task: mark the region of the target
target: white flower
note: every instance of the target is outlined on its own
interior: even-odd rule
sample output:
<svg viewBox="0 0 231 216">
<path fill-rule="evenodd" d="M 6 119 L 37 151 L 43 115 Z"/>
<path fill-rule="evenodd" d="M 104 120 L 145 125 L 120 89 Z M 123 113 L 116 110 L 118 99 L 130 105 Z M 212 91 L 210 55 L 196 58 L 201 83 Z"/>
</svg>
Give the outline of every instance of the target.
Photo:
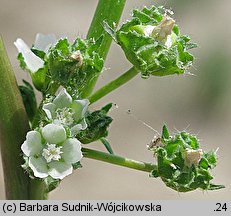
<svg viewBox="0 0 231 216">
<path fill-rule="evenodd" d="M 37 131 L 31 131 L 27 133 L 26 139 L 22 145 L 21 148 L 23 152 L 29 159 L 29 166 L 32 170 L 35 177 L 41 178 L 45 178 L 49 176 L 55 179 L 62 179 L 66 176 L 71 174 L 73 171 L 72 163 L 73 164 L 80 161 L 82 157 L 81 146 L 80 142 L 75 138 L 66 138 L 66 132 L 63 126 L 58 125 L 54 124 L 49 124 L 42 128 L 41 134 Z"/>
<path fill-rule="evenodd" d="M 54 124 L 68 126 L 71 130 L 72 136 L 74 136 L 81 130 L 87 129 L 87 125 L 84 117 L 87 110 L 89 104 L 89 100 L 85 99 L 81 100 L 73 100 L 71 96 L 67 93 L 65 89 L 62 89 L 53 101 L 54 102 L 47 103 L 43 105 L 43 109 L 49 119 L 53 121 Z"/>
<path fill-rule="evenodd" d="M 191 167 L 193 165 L 198 165 L 202 157 L 203 153 L 202 149 L 192 150 L 194 149 L 186 149 L 186 151 L 184 155 L 185 163 L 186 166 Z"/>
<path fill-rule="evenodd" d="M 44 65 L 44 61 L 33 53 L 27 45 L 22 39 L 18 38 L 14 44 L 17 48 L 19 53 L 21 53 L 24 59 L 24 61 L 28 69 L 33 73 L 37 72 L 41 67 L 42 69 Z"/>
<path fill-rule="evenodd" d="M 35 42 L 33 48 L 38 49 L 36 50 L 45 51 L 43 52 L 47 53 L 50 47 L 56 44 L 57 40 L 56 36 L 54 34 L 50 34 L 44 35 L 40 33 L 39 32 L 36 36 Z"/>
<path fill-rule="evenodd" d="M 24 61 L 28 69 L 33 73 L 37 72 L 39 69 L 44 67 L 44 61 L 33 53 L 27 44 L 20 38 L 18 38 L 14 43 L 14 44 L 18 50 L 19 53 L 21 53 L 24 59 Z M 34 44 L 34 48 L 36 49 L 44 52 L 47 53 L 50 47 L 56 43 L 57 41 L 56 37 L 52 34 L 44 35 L 39 33 L 39 34 L 36 35 L 36 39 Z"/>
</svg>

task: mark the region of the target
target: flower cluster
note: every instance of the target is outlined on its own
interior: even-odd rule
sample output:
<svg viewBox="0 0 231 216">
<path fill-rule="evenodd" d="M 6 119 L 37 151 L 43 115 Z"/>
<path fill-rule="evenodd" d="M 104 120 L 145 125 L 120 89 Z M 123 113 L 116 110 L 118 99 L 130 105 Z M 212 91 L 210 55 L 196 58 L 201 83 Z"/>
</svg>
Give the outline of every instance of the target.
<svg viewBox="0 0 231 216">
<path fill-rule="evenodd" d="M 132 14 L 133 18 L 125 23 L 117 30 L 112 29 L 106 22 L 105 25 L 105 29 L 122 48 L 128 60 L 139 70 L 140 70 L 143 78 L 147 78 L 151 75 L 158 76 L 164 76 L 174 74 L 182 74 L 192 65 L 194 57 L 187 51 L 190 49 L 196 47 L 196 45 L 190 42 L 190 38 L 185 35 L 181 35 L 178 27 L 175 23 L 175 19 L 171 18 L 172 12 L 162 7 L 157 7 L 153 6 L 150 8 L 144 8 L 141 10 L 134 10 Z"/>
<path fill-rule="evenodd" d="M 16 40 L 15 45 L 19 52 L 18 58 L 22 68 L 30 73 L 34 86 L 40 91 L 44 93 L 55 93 L 59 86 L 61 85 L 66 88 L 72 88 L 80 97 L 85 98 L 86 85 L 84 85 L 100 73 L 103 67 L 103 60 L 97 52 L 97 48 L 101 46 L 102 38 L 99 38 L 96 42 L 94 39 L 86 40 L 78 38 L 72 44 L 65 38 L 58 39 L 52 34 L 47 35 L 37 34 L 34 44 L 30 50 L 28 45 L 20 38 Z"/>
<path fill-rule="evenodd" d="M 73 100 L 66 90 L 62 89 L 58 95 L 54 99 L 54 100 L 48 103 L 44 103 L 43 109 L 47 119 L 47 125 L 39 127 L 32 131 L 28 132 L 25 142 L 22 144 L 21 148 L 23 152 L 26 163 L 23 167 L 27 170 L 32 170 L 33 176 L 44 179 L 44 178 L 51 177 L 54 179 L 62 179 L 66 176 L 72 173 L 74 165 L 80 161 L 82 157 L 81 144 L 79 140 L 75 138 L 76 134 L 80 131 L 86 129 L 87 125 L 85 121 L 85 116 L 89 103 L 88 99 L 78 100 Z"/>
<path fill-rule="evenodd" d="M 72 44 L 65 38 L 58 39 L 52 34 L 47 35 L 37 34 L 34 45 L 30 48 L 21 38 L 16 40 L 15 45 L 19 52 L 18 58 L 20 62 L 20 66 L 30 74 L 35 88 L 42 93 L 43 99 L 38 108 L 33 87 L 28 82 L 24 81 L 24 86 L 20 86 L 21 95 L 33 130 L 28 132 L 25 140 L 21 147 L 25 163 L 22 167 L 27 171 L 32 178 L 41 178 L 46 184 L 48 192 L 55 188 L 62 179 L 71 174 L 73 170 L 81 166 L 80 161 L 83 156 L 81 149 L 81 144 L 86 144 L 100 140 L 110 154 L 114 154 L 110 144 L 107 140 L 108 128 L 113 119 L 107 115 L 112 106 L 111 102 L 99 110 L 88 112 L 90 96 L 97 78 L 102 70 L 104 61 L 99 53 L 105 34 L 96 39 L 83 39 L 77 38 Z M 134 10 L 132 19 L 116 30 L 104 21 L 104 28 L 122 48 L 127 58 L 134 66 L 131 71 L 140 71 L 143 78 L 147 78 L 151 75 L 156 76 L 163 76 L 175 74 L 183 74 L 192 65 L 194 58 L 187 50 L 196 47 L 187 35 L 182 35 L 172 16 L 172 12 L 162 7 L 153 7 L 140 10 Z M 173 136 L 169 135 L 168 129 L 164 126 L 162 136 L 153 141 L 149 146 L 149 150 L 153 151 L 154 155 L 157 159 L 157 165 L 150 166 L 149 170 L 153 169 L 150 175 L 152 177 L 160 177 L 167 186 L 179 192 L 185 192 L 194 190 L 198 188 L 205 190 L 213 190 L 223 188 L 223 185 L 215 185 L 210 182 L 214 178 L 210 173 L 210 169 L 214 168 L 217 162 L 216 151 L 206 152 L 199 148 L 198 138 L 185 132 L 179 132 Z M 126 73 L 99 90 L 101 97 L 119 86 L 132 77 Z M 100 157 L 104 161 L 109 161 L 110 155 L 98 154 L 95 158 Z M 59 87 L 63 87 L 58 94 L 54 96 Z M 87 154 L 85 148 L 85 156 L 92 157 Z M 125 157 L 124 164 L 127 161 Z"/>
<path fill-rule="evenodd" d="M 209 170 L 216 166 L 217 160 L 216 151 L 205 152 L 199 148 L 199 144 L 198 139 L 194 136 L 184 131 L 178 133 L 173 136 L 170 136 L 166 127 L 164 125 L 162 137 L 158 139 L 158 146 L 154 140 L 152 145 L 148 148 L 153 151 L 157 159 L 157 168 L 152 171 L 151 174 L 152 177 L 160 177 L 168 187 L 180 192 L 185 192 L 194 190 L 198 188 L 205 190 L 214 190 L 219 189 L 225 187 L 222 185 L 215 185 L 210 182 L 214 177 L 210 174 Z"/>
</svg>

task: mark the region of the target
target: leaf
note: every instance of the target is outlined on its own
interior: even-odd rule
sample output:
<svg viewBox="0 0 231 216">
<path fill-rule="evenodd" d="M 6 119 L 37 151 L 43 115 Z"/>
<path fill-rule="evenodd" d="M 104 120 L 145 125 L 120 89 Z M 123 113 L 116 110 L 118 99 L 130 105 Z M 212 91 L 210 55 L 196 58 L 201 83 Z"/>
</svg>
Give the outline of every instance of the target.
<svg viewBox="0 0 231 216">
<path fill-rule="evenodd" d="M 74 170 L 81 168 L 82 168 L 82 166 L 79 160 L 78 162 L 77 162 L 73 164 L 72 165 Z"/>
<path fill-rule="evenodd" d="M 46 186 L 46 192 L 48 193 L 52 191 L 58 187 L 61 181 L 58 179 L 54 179 L 50 176 L 49 176 L 45 178 L 44 181 L 44 182 Z"/>
<path fill-rule="evenodd" d="M 210 184 L 210 186 L 206 189 L 211 190 L 217 190 L 225 188 L 225 186 L 224 185 L 220 185 Z"/>
<path fill-rule="evenodd" d="M 19 90 L 20 90 L 24 105 L 29 119 L 31 121 L 33 120 L 33 116 L 34 117 L 37 110 L 37 104 L 35 94 L 32 86 L 27 81 L 23 80 L 24 85 L 23 86 L 19 86 Z"/>
<path fill-rule="evenodd" d="M 19 53 L 17 57 L 18 61 L 19 59 L 20 66 L 24 71 L 27 67 L 26 66 L 26 64 L 23 57 L 22 53 Z"/>
<path fill-rule="evenodd" d="M 162 138 L 165 139 L 169 139 L 169 132 L 166 125 L 164 125 L 162 131 Z"/>
<path fill-rule="evenodd" d="M 100 109 L 103 111 L 105 111 L 105 113 L 108 113 L 111 108 L 112 108 L 113 104 L 111 103 L 109 103 Z"/>
<path fill-rule="evenodd" d="M 108 130 L 107 130 L 109 126 L 112 121 L 112 118 L 106 115 L 107 113 L 107 108 L 105 112 L 105 106 L 103 109 L 92 112 L 93 113 L 88 112 L 85 117 L 86 123 L 87 123 L 87 127 L 85 130 L 81 131 L 77 134 L 77 138 L 81 143 L 86 144 L 96 141 L 104 137 L 107 137 L 108 133 Z"/>
</svg>

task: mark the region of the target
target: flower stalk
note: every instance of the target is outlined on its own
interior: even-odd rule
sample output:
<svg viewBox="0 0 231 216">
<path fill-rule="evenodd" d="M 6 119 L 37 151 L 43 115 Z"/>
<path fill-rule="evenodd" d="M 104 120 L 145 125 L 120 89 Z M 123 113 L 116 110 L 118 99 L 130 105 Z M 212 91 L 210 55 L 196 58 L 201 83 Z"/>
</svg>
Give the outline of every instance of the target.
<svg viewBox="0 0 231 216">
<path fill-rule="evenodd" d="M 97 101 L 103 97 L 121 86 L 126 83 L 133 78 L 139 73 L 139 69 L 138 71 L 135 67 L 132 67 L 126 72 L 114 80 L 104 86 L 98 90 L 94 93 L 88 98 L 91 104 Z"/>
<path fill-rule="evenodd" d="M 99 0 L 94 16 L 92 21 L 87 35 L 87 39 L 94 38 L 95 40 L 102 36 L 103 36 L 102 44 L 100 46 L 98 50 L 99 55 L 105 60 L 109 50 L 112 40 L 112 38 L 105 31 L 103 27 L 103 22 L 106 21 L 110 24 L 113 25 L 118 25 L 121 16 L 126 2 L 126 0 Z M 92 92 L 98 79 L 99 74 L 93 78 L 89 83 L 87 83 L 88 87 L 85 91 L 83 95 L 87 98 Z"/>
<path fill-rule="evenodd" d="M 118 156 L 114 154 L 110 154 L 99 151 L 86 148 L 82 148 L 83 156 L 87 158 L 93 159 L 109 163 L 133 169 L 146 172 L 150 172 L 155 169 L 156 169 L 156 165 L 149 163 L 147 163 L 130 159 L 124 157 Z"/>
</svg>

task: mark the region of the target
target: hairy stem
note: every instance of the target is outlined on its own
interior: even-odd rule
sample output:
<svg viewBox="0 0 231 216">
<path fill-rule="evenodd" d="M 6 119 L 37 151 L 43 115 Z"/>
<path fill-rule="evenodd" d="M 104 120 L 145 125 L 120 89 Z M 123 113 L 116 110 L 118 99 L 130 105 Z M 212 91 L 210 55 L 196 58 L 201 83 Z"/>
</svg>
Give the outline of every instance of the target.
<svg viewBox="0 0 231 216">
<path fill-rule="evenodd" d="M 149 163 L 147 163 L 130 159 L 115 155 L 114 154 L 110 154 L 99 151 L 94 150 L 86 148 L 82 148 L 83 155 L 84 157 L 97 160 L 102 161 L 113 164 L 126 167 L 129 168 L 146 172 L 150 172 L 157 167 L 156 166 L 156 165 Z"/>
<path fill-rule="evenodd" d="M 43 180 L 39 179 L 33 179 L 32 181 L 31 179 L 30 186 L 30 191 L 29 196 L 30 200 L 46 200 L 48 197 L 48 193 L 47 195 L 45 183 L 44 184 Z"/>
<path fill-rule="evenodd" d="M 106 21 L 109 25 L 113 26 L 113 24 L 118 25 L 124 7 L 126 2 L 126 0 L 99 0 L 94 16 L 87 35 L 87 39 L 94 38 L 95 40 L 99 38 L 99 37 L 103 35 L 103 40 L 101 45 L 98 50 L 99 53 L 101 57 L 105 60 L 111 44 L 112 40 L 111 36 L 106 33 L 103 28 L 103 21 Z M 82 93 L 82 97 L 86 98 L 87 97 L 91 94 L 94 88 L 97 81 L 99 75 L 88 81 L 90 82 L 85 85 L 87 86 Z"/>
<path fill-rule="evenodd" d="M 1 82 L 0 87 L 0 100 L 1 104 L 0 109 L 0 142 L 4 175 L 6 199 L 29 199 L 29 178 L 24 172 L 21 166 L 23 164 L 23 160 L 21 151 L 20 147 L 24 140 L 25 140 L 26 134 L 29 129 L 28 119 L 16 81 L 14 74 L 3 43 L 2 39 L 0 37 L 0 78 Z"/>
<path fill-rule="evenodd" d="M 117 78 L 101 88 L 94 93 L 88 98 L 91 104 L 97 101 L 101 98 L 118 88 L 136 76 L 139 72 L 135 67 L 133 67 L 126 72 Z"/>
<path fill-rule="evenodd" d="M 99 55 L 105 59 L 109 50 L 112 40 L 111 36 L 108 35 L 104 30 L 103 25 L 103 21 L 106 21 L 109 25 L 113 26 L 113 24 L 118 25 L 124 7 L 126 2 L 126 0 L 99 0 L 93 19 L 87 35 L 88 39 L 92 38 L 97 39 L 102 35 L 104 36 L 102 43 L 99 49 Z"/>
</svg>

